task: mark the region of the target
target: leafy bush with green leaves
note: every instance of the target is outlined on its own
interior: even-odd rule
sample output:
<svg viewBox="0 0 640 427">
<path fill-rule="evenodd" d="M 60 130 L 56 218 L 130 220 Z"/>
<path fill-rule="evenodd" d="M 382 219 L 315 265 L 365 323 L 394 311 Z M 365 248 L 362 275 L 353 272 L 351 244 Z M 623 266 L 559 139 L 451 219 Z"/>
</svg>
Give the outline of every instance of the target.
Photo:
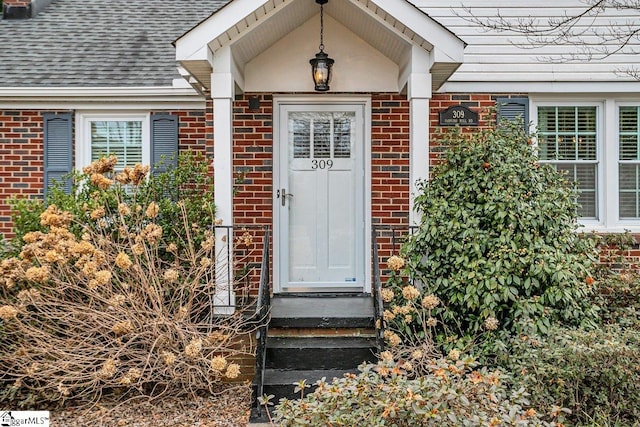
<svg viewBox="0 0 640 427">
<path fill-rule="evenodd" d="M 418 229 L 409 239 L 400 252 L 406 261 L 403 272 L 392 277 L 389 286 L 402 287 L 405 274 L 422 295 L 434 294 L 443 302 L 442 325 L 449 330 L 441 332 L 441 338 L 452 332 L 472 336 L 486 328 L 487 322 L 506 331 L 530 329 L 544 333 L 556 321 L 572 324 L 595 325 L 596 312 L 588 303 L 593 283 L 591 270 L 596 260 L 595 242 L 577 233 L 577 195 L 571 184 L 550 166 L 538 163 L 531 141 L 518 123 L 506 124 L 469 135 L 454 131 L 443 135 L 444 142 L 449 148 L 430 181 L 421 183 L 415 206 L 423 216 Z M 396 293 L 393 305 L 405 306 L 407 300 L 402 293 Z"/>
<path fill-rule="evenodd" d="M 95 170 L 86 167 L 81 174 L 77 172 L 72 175 L 72 190 L 66 193 L 61 186 L 56 186 L 48 192 L 46 200 L 22 199 L 14 200 L 12 205 L 15 236 L 12 247 L 19 248 L 24 244 L 23 238 L 26 233 L 43 230 L 39 220 L 47 205 L 55 205 L 59 208 L 74 215 L 81 222 L 85 220 L 90 223 L 90 214 L 95 208 L 100 207 L 117 210 L 118 203 L 125 202 L 132 205 L 146 206 L 153 201 L 159 205 L 161 214 L 156 221 L 179 242 L 189 233 L 197 244 L 204 239 L 204 233 L 215 220 L 213 177 L 209 170 L 209 163 L 203 154 L 191 151 L 182 151 L 178 157 L 177 166 L 161 164 L 166 171 L 150 176 L 134 188 L 130 186 L 106 186 L 104 181 L 97 180 Z M 79 225 L 73 225 L 71 231 L 78 236 L 82 229 Z"/>
<path fill-rule="evenodd" d="M 528 406 L 527 395 L 524 389 L 510 390 L 505 386 L 506 375 L 498 371 L 476 368 L 472 359 L 454 360 L 439 359 L 431 361 L 429 374 L 412 380 L 407 374 L 411 369 L 411 361 L 395 362 L 390 354 L 383 354 L 382 360 L 376 364 L 361 365 L 359 375 L 348 374 L 329 383 L 324 380 L 318 382 L 316 391 L 298 400 L 282 400 L 276 409 L 276 421 L 282 426 L 395 426 L 399 427 L 430 426 L 558 426 L 564 412 L 556 407 L 549 416 L 550 422 L 544 421 L 544 416 Z M 299 389 L 304 390 L 305 384 L 300 384 Z"/>
<path fill-rule="evenodd" d="M 640 415 L 640 332 L 629 328 L 623 328 L 617 325 L 610 325 L 591 330 L 553 327 L 546 336 L 516 336 L 503 343 L 497 359 L 498 364 L 515 376 L 516 384 L 526 387 L 531 394 L 532 405 L 542 410 L 557 405 L 568 408 L 573 412 L 569 420 L 577 425 L 637 425 Z"/>
</svg>

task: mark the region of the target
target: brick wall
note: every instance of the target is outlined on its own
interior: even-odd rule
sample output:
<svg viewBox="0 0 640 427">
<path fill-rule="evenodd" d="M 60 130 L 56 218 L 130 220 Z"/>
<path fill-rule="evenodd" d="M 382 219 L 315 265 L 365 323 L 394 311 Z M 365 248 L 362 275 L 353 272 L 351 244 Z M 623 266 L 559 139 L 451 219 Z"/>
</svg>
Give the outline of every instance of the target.
<svg viewBox="0 0 640 427">
<path fill-rule="evenodd" d="M 12 198 L 34 198 L 41 197 L 43 185 L 43 136 L 42 132 L 43 124 L 42 113 L 33 111 L 0 111 L 0 234 L 8 238 L 13 234 L 10 208 L 9 203 Z"/>
</svg>

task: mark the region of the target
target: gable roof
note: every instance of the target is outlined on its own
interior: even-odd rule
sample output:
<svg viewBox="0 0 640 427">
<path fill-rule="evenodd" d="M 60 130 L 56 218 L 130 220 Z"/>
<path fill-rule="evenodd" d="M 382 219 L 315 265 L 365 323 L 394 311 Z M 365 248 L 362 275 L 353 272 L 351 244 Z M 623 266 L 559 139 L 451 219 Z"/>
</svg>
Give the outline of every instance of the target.
<svg viewBox="0 0 640 427">
<path fill-rule="evenodd" d="M 147 0 L 54 0 L 49 7 L 33 18 L 24 20 L 0 20 L 0 87 L 132 87 L 171 86 L 172 80 L 180 77 L 176 69 L 175 50 L 171 42 L 226 4 L 229 0 L 191 0 L 169 1 Z"/>
</svg>

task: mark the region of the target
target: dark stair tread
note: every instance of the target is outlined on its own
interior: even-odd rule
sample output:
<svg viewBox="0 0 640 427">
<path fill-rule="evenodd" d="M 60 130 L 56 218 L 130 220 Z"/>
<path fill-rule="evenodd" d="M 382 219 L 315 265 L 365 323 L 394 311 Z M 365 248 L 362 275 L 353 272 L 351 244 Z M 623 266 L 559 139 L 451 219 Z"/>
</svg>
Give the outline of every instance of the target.
<svg viewBox="0 0 640 427">
<path fill-rule="evenodd" d="M 267 343 L 267 349 L 292 349 L 315 348 L 325 348 L 329 349 L 336 348 L 372 348 L 376 346 L 376 342 L 375 337 L 269 337 Z"/>
<path fill-rule="evenodd" d="M 293 385 L 301 380 L 306 379 L 308 385 L 312 385 L 317 381 L 325 377 L 328 383 L 334 378 L 342 378 L 347 373 L 353 373 L 357 372 L 357 368 L 347 370 L 333 369 L 301 370 L 265 369 L 264 382 L 265 386 L 274 385 Z"/>
</svg>

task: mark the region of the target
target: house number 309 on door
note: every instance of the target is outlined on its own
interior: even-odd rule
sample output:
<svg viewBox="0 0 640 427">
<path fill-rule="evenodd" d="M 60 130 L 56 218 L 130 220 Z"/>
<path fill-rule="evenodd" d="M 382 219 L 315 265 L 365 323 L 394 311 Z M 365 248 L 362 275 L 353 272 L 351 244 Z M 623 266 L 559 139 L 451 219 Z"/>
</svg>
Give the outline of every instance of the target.
<svg viewBox="0 0 640 427">
<path fill-rule="evenodd" d="M 322 159 L 322 160 L 313 159 L 312 162 L 312 168 L 313 170 L 320 169 L 332 169 L 333 165 L 334 165 L 333 160 L 326 160 Z"/>
</svg>

